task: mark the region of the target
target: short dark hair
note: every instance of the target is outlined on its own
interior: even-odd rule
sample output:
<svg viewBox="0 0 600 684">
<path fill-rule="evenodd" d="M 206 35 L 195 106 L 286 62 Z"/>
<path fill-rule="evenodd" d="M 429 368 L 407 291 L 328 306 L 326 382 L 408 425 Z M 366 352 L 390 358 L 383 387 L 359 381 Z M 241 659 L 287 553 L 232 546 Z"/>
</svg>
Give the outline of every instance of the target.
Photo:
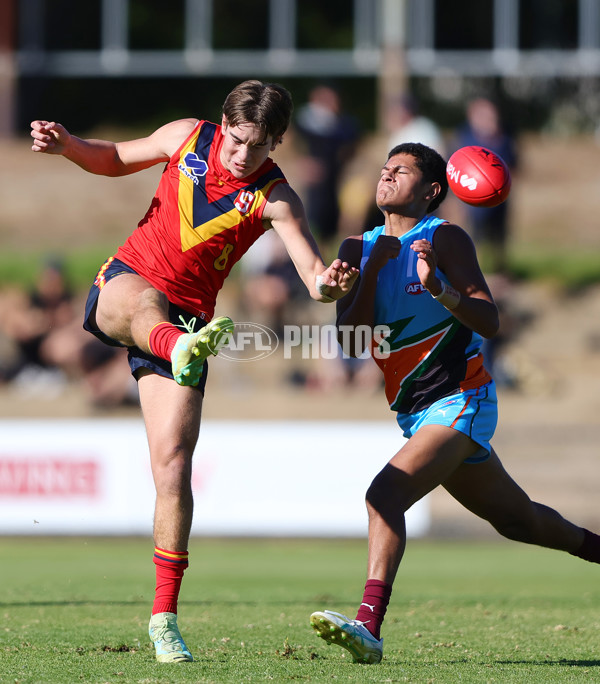
<svg viewBox="0 0 600 684">
<path fill-rule="evenodd" d="M 229 94 L 225 100 L 222 110 L 224 115 L 231 126 L 236 126 L 245 123 L 250 123 L 259 127 L 262 131 L 265 138 L 271 136 L 276 140 L 282 136 L 289 126 L 293 109 L 292 99 L 289 91 L 279 84 L 271 83 L 264 83 L 258 80 L 249 80 L 239 84 Z"/>
<path fill-rule="evenodd" d="M 388 160 L 393 156 L 400 154 L 408 154 L 415 158 L 417 166 L 422 173 L 425 181 L 439 183 L 441 188 L 439 195 L 432 200 L 428 208 L 428 212 L 432 212 L 436 210 L 447 196 L 448 190 L 448 183 L 446 173 L 446 162 L 437 151 L 427 146 L 420 143 L 403 143 L 394 147 L 388 154 Z"/>
</svg>

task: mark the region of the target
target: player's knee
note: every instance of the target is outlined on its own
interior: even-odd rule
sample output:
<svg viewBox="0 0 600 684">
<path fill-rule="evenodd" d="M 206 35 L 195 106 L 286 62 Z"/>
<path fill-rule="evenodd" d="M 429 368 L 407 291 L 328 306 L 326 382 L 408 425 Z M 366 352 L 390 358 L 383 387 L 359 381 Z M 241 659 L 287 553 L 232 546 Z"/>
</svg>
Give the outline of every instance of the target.
<svg viewBox="0 0 600 684">
<path fill-rule="evenodd" d="M 536 537 L 536 523 L 535 516 L 525 512 L 523 515 L 505 517 L 499 520 L 489 520 L 498 533 L 508 539 L 525 543 L 535 543 Z"/>
<path fill-rule="evenodd" d="M 157 490 L 161 490 L 165 492 L 176 492 L 188 487 L 191 480 L 191 457 L 183 447 L 179 446 L 175 446 L 169 449 L 163 449 L 160 454 L 155 457 L 153 461 L 153 472 Z"/>
<path fill-rule="evenodd" d="M 409 493 L 409 479 L 407 475 L 398 469 L 388 464 L 374 479 L 368 489 L 366 495 L 367 507 L 382 514 L 386 511 L 392 510 L 396 513 L 406 511 L 412 503 Z"/>
<path fill-rule="evenodd" d="M 169 302 L 165 294 L 152 287 L 148 287 L 140 291 L 137 300 L 137 310 L 143 310 L 150 308 L 168 309 Z"/>
</svg>

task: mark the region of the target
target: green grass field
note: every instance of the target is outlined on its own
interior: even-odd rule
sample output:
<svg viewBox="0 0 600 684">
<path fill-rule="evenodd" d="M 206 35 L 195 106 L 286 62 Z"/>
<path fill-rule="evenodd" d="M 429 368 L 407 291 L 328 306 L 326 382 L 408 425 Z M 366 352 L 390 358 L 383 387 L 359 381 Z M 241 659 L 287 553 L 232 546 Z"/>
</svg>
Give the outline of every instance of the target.
<svg viewBox="0 0 600 684">
<path fill-rule="evenodd" d="M 310 681 L 454 683 L 600 682 L 600 568 L 565 554 L 500 541 L 496 543 L 410 541 L 384 625 L 384 661 L 377 666 L 355 665 L 341 648 L 327 646 L 311 630 L 308 617 L 313 610 L 328 608 L 354 615 L 363 590 L 366 542 L 351 540 L 193 540 L 190 546 L 190 567 L 185 576 L 179 613 L 181 629 L 197 661 L 191 664 L 157 665 L 146 633 L 153 590 L 152 544 L 148 539 L 88 539 L 0 538 L 0 569 L 2 580 L 0 647 L 0 683 L 72 684 L 76 682 L 131 683 Z"/>
</svg>

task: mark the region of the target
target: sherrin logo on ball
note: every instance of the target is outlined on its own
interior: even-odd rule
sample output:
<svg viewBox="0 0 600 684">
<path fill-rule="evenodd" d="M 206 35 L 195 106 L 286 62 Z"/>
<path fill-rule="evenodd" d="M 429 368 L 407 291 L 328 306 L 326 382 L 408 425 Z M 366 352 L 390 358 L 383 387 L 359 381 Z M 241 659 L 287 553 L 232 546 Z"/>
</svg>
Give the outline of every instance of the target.
<svg viewBox="0 0 600 684">
<path fill-rule="evenodd" d="M 480 146 L 465 146 L 453 153 L 448 161 L 446 173 L 450 189 L 461 200 L 470 205 L 484 207 L 494 207 L 505 201 L 509 194 L 511 185 L 511 178 L 509 170 L 506 164 L 500 156 L 488 149 Z"/>
</svg>

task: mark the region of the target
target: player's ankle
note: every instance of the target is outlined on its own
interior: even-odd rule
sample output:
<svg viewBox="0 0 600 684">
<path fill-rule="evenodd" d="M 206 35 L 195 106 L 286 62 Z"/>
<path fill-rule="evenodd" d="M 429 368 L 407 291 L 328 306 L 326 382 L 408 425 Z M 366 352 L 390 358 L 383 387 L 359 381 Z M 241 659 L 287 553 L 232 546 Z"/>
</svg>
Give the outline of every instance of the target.
<svg viewBox="0 0 600 684">
<path fill-rule="evenodd" d="M 148 346 L 150 351 L 154 356 L 170 361 L 172 352 L 179 337 L 183 334 L 181 330 L 169 322 L 165 321 L 157 324 L 151 329 L 148 338 Z"/>
<path fill-rule="evenodd" d="M 584 538 L 583 542 L 578 550 L 570 553 L 573 555 L 587 561 L 600 564 L 600 536 L 584 528 Z"/>
</svg>

